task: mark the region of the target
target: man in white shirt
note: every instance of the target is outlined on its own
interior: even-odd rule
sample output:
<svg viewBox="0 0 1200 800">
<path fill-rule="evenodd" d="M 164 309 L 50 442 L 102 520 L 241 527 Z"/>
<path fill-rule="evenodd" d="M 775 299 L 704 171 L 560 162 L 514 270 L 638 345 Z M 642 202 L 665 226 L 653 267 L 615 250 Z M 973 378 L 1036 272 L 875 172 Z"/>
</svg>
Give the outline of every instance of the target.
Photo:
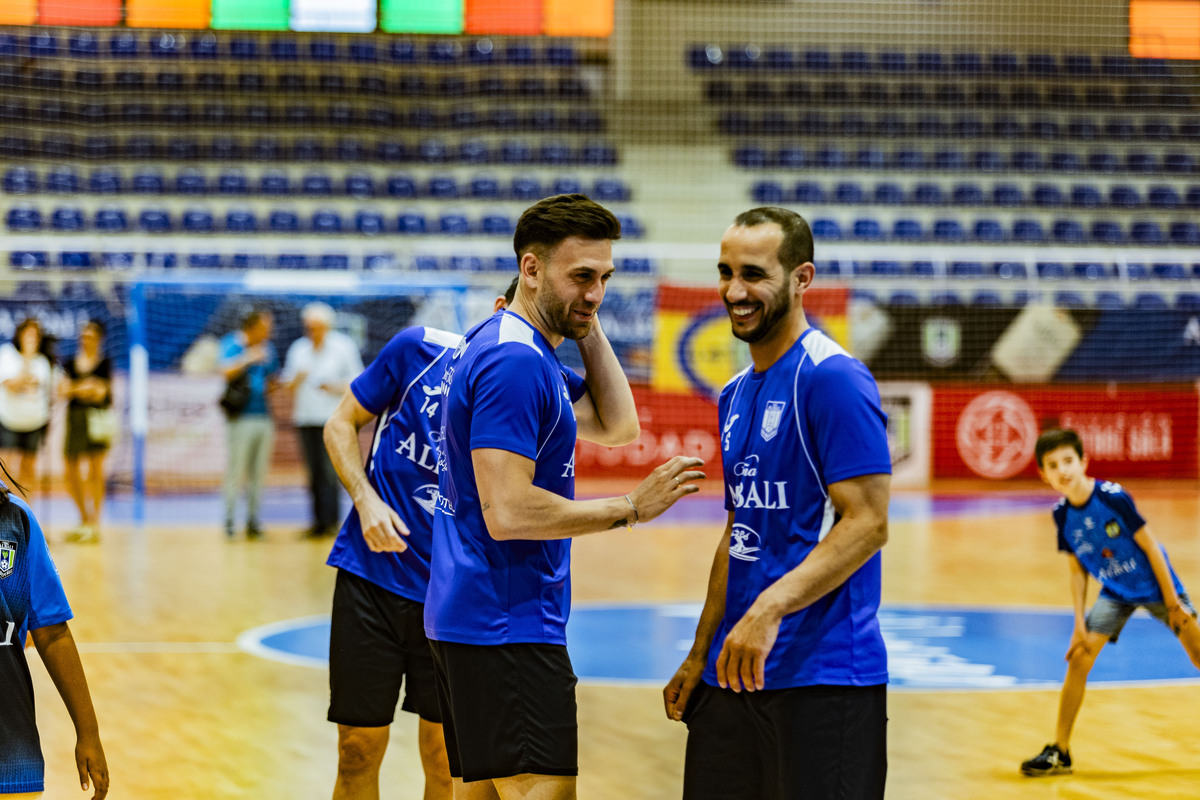
<svg viewBox="0 0 1200 800">
<path fill-rule="evenodd" d="M 347 336 L 332 329 L 336 316 L 330 305 L 314 301 L 304 307 L 301 315 L 306 334 L 290 346 L 286 356 L 283 379 L 294 394 L 293 422 L 301 443 L 308 471 L 314 523 L 305 536 L 320 537 L 336 533 L 339 526 L 339 480 L 324 445 L 323 428 L 351 382 L 364 369 L 357 345 Z"/>
</svg>

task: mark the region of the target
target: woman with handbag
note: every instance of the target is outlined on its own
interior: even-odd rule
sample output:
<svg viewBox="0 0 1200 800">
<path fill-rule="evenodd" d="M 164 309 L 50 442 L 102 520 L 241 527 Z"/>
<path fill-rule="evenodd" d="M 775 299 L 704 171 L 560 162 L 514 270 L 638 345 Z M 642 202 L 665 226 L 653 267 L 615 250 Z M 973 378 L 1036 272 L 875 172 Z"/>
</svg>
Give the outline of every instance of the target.
<svg viewBox="0 0 1200 800">
<path fill-rule="evenodd" d="M 66 431 L 64 443 L 66 485 L 80 513 L 80 525 L 68 534 L 67 541 L 94 542 L 99 538 L 101 512 L 105 498 L 104 460 L 116 434 L 116 418 L 112 403 L 111 386 L 112 362 L 103 352 L 105 329 L 101 322 L 92 319 L 81 329 L 77 352 L 63 364 L 64 377 L 59 387 L 59 394 L 68 400 L 66 415 Z M 87 477 L 82 474 L 81 461 L 87 463 Z"/>
<path fill-rule="evenodd" d="M 50 417 L 53 383 L 54 363 L 40 324 L 35 318 L 26 318 L 17 325 L 11 342 L 0 346 L 0 451 L 5 463 L 17 463 L 17 482 L 26 487 L 36 486 L 38 452 L 45 437 Z"/>
</svg>

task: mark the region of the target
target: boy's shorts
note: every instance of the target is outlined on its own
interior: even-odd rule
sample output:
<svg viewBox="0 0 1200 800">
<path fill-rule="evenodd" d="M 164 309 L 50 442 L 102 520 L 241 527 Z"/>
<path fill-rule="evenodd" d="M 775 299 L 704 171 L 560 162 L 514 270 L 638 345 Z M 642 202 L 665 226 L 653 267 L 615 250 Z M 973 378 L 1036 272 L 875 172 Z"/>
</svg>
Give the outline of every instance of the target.
<svg viewBox="0 0 1200 800">
<path fill-rule="evenodd" d="M 1170 627 L 1168 613 L 1165 603 L 1130 604 L 1120 601 L 1101 593 L 1086 616 L 1086 627 L 1088 631 L 1107 635 L 1112 643 L 1116 643 L 1123 628 L 1132 614 L 1140 607 L 1144 607 L 1154 617 Z M 1179 598 L 1181 606 L 1195 618 L 1196 612 L 1186 591 L 1180 591 Z"/>
</svg>

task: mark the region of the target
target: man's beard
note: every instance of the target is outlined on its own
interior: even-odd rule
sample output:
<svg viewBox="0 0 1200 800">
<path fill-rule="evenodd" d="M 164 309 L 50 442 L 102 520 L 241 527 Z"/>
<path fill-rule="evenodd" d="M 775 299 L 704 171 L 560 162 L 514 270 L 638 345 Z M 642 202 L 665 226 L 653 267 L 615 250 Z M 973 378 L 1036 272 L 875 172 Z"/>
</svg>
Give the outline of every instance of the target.
<svg viewBox="0 0 1200 800">
<path fill-rule="evenodd" d="M 749 344 L 756 343 L 772 332 L 781 321 L 791 313 L 791 295 L 786 285 L 769 299 L 769 304 L 760 302 L 761 317 L 758 325 L 751 330 L 739 331 L 735 323 L 732 327 L 732 331 L 735 337 Z M 727 311 L 732 312 L 733 305 L 726 303 Z M 730 312 L 731 322 L 735 321 Z"/>
<path fill-rule="evenodd" d="M 592 323 L 574 323 L 571 319 L 571 309 L 556 292 L 547 285 L 539 299 L 539 304 L 544 318 L 551 331 L 568 339 L 577 340 L 585 338 L 590 332 Z"/>
</svg>

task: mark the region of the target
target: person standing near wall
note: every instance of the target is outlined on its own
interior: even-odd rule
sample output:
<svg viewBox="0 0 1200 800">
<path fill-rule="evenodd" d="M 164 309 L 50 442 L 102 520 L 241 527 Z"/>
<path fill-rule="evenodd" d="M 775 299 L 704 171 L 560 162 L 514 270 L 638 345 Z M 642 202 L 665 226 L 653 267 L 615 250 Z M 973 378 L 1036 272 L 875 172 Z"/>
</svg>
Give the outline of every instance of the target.
<svg viewBox="0 0 1200 800">
<path fill-rule="evenodd" d="M 227 335 L 221 340 L 219 366 L 227 383 L 245 375 L 248 385 L 248 393 L 244 407 L 227 421 L 227 459 L 223 485 L 223 493 L 226 537 L 232 539 L 235 535 L 235 509 L 240 487 L 245 481 L 247 504 L 246 538 L 250 540 L 261 539 L 263 535 L 259 515 L 262 489 L 269 468 L 274 438 L 274 426 L 268 403 L 268 392 L 273 389 L 279 366 L 276 351 L 272 342 L 273 316 L 268 310 L 253 309 L 243 318 L 240 329 Z"/>
<path fill-rule="evenodd" d="M 91 542 L 98 540 L 100 532 L 100 521 L 105 495 L 104 460 L 115 436 L 115 419 L 111 394 L 112 362 L 103 352 L 105 330 L 103 324 L 95 319 L 84 324 L 79 336 L 78 348 L 74 356 L 65 360 L 63 367 L 64 378 L 59 385 L 59 395 L 67 399 L 66 430 L 64 444 L 66 486 L 80 514 L 80 525 L 68 534 L 68 541 Z M 85 460 L 88 466 L 87 478 L 82 475 L 81 464 Z"/>
<path fill-rule="evenodd" d="M 327 304 L 320 301 L 306 304 L 301 314 L 305 334 L 290 345 L 285 358 L 282 381 L 294 395 L 293 421 L 302 449 L 308 474 L 312 511 L 312 526 L 304 533 L 308 538 L 319 538 L 337 533 L 340 520 L 338 476 L 323 441 L 324 427 L 351 382 L 364 369 L 358 348 L 350 337 L 333 329 L 337 313 Z"/>
<path fill-rule="evenodd" d="M 0 450 L 6 463 L 17 462 L 17 483 L 32 490 L 36 483 L 38 453 L 46 435 L 51 413 L 54 363 L 40 324 L 35 318 L 26 318 L 16 326 L 12 343 L 0 346 Z"/>
</svg>

